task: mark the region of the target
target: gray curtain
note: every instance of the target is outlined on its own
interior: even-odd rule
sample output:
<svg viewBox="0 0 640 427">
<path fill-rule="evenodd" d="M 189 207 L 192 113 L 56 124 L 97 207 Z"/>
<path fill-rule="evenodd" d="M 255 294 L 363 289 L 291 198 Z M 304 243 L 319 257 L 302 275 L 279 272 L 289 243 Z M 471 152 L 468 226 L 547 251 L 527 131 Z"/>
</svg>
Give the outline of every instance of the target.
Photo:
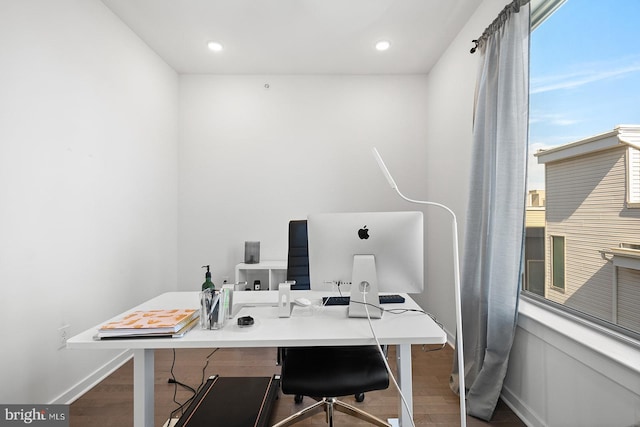
<svg viewBox="0 0 640 427">
<path fill-rule="evenodd" d="M 523 244 L 528 122 L 528 77 L 530 8 L 527 0 L 516 0 L 507 5 L 478 41 L 477 51 L 481 56 L 477 79 L 473 131 L 472 165 L 461 279 L 461 289 L 467 414 L 486 420 L 491 419 L 501 392 L 515 330 L 521 275 L 521 261 L 523 254 Z M 457 392 L 457 358 L 453 365 L 451 388 Z"/>
</svg>

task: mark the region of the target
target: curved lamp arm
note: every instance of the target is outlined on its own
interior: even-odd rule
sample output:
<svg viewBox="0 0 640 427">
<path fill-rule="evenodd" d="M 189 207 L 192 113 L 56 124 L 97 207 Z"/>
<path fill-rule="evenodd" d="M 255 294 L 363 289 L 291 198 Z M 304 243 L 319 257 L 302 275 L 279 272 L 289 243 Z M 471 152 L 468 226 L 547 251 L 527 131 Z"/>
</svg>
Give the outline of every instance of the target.
<svg viewBox="0 0 640 427">
<path fill-rule="evenodd" d="M 448 207 L 439 203 L 427 201 L 415 200 L 407 197 L 401 193 L 375 146 L 372 151 L 381 170 L 392 189 L 394 189 L 401 198 L 411 203 L 434 206 L 442 209 L 448 212 L 451 216 L 452 220 L 454 275 L 454 290 L 456 318 L 456 348 L 458 363 L 458 367 L 460 411 L 461 426 L 466 427 L 466 393 L 464 377 L 464 361 L 463 344 L 462 323 L 461 306 L 460 283 L 459 251 L 458 246 L 458 232 L 457 219 L 455 213 Z"/>
</svg>

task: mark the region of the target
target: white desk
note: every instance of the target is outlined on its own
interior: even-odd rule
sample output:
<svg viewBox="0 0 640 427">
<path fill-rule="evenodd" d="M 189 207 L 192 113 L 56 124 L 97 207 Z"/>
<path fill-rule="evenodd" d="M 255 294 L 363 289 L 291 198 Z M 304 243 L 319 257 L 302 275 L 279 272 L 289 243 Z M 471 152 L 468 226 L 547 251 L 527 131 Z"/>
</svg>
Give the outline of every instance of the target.
<svg viewBox="0 0 640 427">
<path fill-rule="evenodd" d="M 221 330 L 202 330 L 197 327 L 189 332 L 182 338 L 99 340 L 94 339 L 98 329 L 104 322 L 75 336 L 67 341 L 67 347 L 73 349 L 132 349 L 134 356 L 134 427 L 152 427 L 154 422 L 154 349 L 167 348 L 215 348 L 322 346 L 345 345 L 375 345 L 367 319 L 347 318 L 347 306 L 317 307 L 294 307 L 290 318 L 279 318 L 277 305 L 278 291 L 262 291 L 258 292 L 234 292 L 234 315 Z M 397 379 L 410 407 L 412 406 L 411 344 L 443 344 L 446 340 L 445 333 L 429 316 L 414 312 L 408 312 L 400 315 L 385 313 L 381 319 L 372 319 L 374 329 L 382 345 L 397 345 L 398 373 Z M 175 308 L 195 308 L 199 307 L 198 292 L 169 292 L 154 298 L 127 311 Z M 319 305 L 322 297 L 330 293 L 307 291 L 292 291 L 292 298 L 304 296 L 310 299 L 314 305 Z M 254 326 L 241 328 L 237 326 L 237 317 L 249 315 L 256 320 Z M 410 297 L 404 295 L 407 301 L 403 304 L 388 304 L 384 308 L 420 308 Z M 399 420 L 401 427 L 410 425 L 407 413 L 400 403 Z M 124 313 L 113 318 L 120 318 Z"/>
</svg>

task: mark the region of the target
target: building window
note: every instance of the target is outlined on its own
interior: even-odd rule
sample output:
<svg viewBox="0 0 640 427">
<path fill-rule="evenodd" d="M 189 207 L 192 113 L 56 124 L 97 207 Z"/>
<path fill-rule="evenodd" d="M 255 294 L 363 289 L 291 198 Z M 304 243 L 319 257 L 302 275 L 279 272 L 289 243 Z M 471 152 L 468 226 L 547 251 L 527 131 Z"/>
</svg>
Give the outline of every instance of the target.
<svg viewBox="0 0 640 427">
<path fill-rule="evenodd" d="M 627 177 L 628 186 L 627 193 L 627 199 L 628 207 L 636 208 L 640 207 L 640 149 L 633 147 L 629 147 L 627 153 L 627 162 L 628 166 Z"/>
<path fill-rule="evenodd" d="M 544 260 L 527 260 L 526 273 L 525 289 L 530 292 L 537 294 L 544 297 L 544 290 L 545 276 L 544 267 L 545 265 Z"/>
<path fill-rule="evenodd" d="M 638 108 L 640 92 L 640 29 L 636 17 L 640 15 L 640 1 L 609 2 L 570 0 L 541 0 L 540 19 L 532 12 L 533 26 L 530 39 L 530 81 L 528 191 L 525 223 L 526 233 L 522 292 L 556 307 L 598 322 L 607 327 L 635 338 L 640 338 L 640 287 L 640 254 L 632 248 L 640 247 L 640 114 Z"/>
<path fill-rule="evenodd" d="M 564 236 L 551 236 L 551 271 L 552 269 L 551 278 L 552 276 L 551 284 L 553 288 L 565 291 L 565 240 Z"/>
</svg>

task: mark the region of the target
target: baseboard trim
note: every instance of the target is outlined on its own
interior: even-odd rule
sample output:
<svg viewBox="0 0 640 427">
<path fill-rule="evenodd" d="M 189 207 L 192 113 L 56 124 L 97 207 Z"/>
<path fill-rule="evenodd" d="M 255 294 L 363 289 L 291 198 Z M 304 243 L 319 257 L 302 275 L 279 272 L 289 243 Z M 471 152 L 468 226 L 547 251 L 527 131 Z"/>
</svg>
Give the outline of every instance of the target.
<svg viewBox="0 0 640 427">
<path fill-rule="evenodd" d="M 546 427 L 546 424 L 538 417 L 535 414 L 530 408 L 519 399 L 518 399 L 516 395 L 510 391 L 508 387 L 504 386 L 501 393 L 501 398 L 503 401 L 520 419 L 524 423 L 529 427 Z"/>
<path fill-rule="evenodd" d="M 130 350 L 125 350 L 102 366 L 97 369 L 84 379 L 73 386 L 53 400 L 50 404 L 70 404 L 79 398 L 100 382 L 110 375 L 116 370 L 133 357 L 133 352 Z"/>
<path fill-rule="evenodd" d="M 447 342 L 451 347 L 455 349 L 455 334 L 450 333 L 447 329 L 448 328 L 443 327 L 442 329 L 443 329 L 445 333 L 447 338 Z"/>
</svg>

